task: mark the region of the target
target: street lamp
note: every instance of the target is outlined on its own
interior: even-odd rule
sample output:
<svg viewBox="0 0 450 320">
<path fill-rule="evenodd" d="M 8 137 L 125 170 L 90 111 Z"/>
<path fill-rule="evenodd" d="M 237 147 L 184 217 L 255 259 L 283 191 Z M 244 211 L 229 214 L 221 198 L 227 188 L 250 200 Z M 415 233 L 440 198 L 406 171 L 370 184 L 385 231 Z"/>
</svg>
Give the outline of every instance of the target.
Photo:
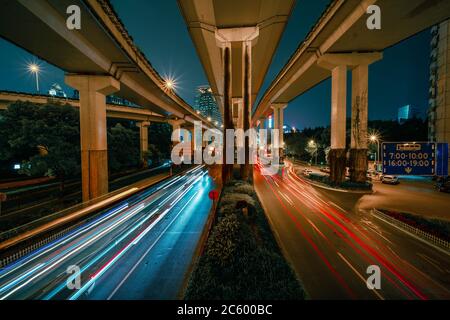
<svg viewBox="0 0 450 320">
<path fill-rule="evenodd" d="M 35 75 L 36 83 L 36 87 L 38 93 L 39 91 L 39 75 L 40 69 L 39 65 L 35 64 L 36 63 L 32 63 L 28 65 L 28 68 L 29 72 Z"/>
<path fill-rule="evenodd" d="M 372 143 L 377 143 L 376 157 L 375 159 L 376 169 L 378 172 L 378 165 L 380 145 L 380 139 L 376 134 L 372 134 L 369 138 Z"/>
<path fill-rule="evenodd" d="M 309 147 L 314 148 L 315 150 L 315 163 L 317 167 L 318 148 L 318 146 L 314 140 L 310 140 L 309 143 Z"/>
</svg>

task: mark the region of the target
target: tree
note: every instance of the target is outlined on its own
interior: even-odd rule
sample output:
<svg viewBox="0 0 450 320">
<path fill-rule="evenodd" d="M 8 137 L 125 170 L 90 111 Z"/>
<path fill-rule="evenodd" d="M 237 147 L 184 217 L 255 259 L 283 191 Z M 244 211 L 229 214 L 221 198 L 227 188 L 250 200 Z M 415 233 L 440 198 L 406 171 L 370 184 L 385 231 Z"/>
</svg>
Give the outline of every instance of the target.
<svg viewBox="0 0 450 320">
<path fill-rule="evenodd" d="M 23 163 L 20 173 L 32 176 L 56 176 L 62 180 L 68 177 L 79 175 L 80 171 L 80 140 L 78 111 L 69 105 L 61 105 L 47 104 L 43 106 L 39 106 L 26 102 L 18 102 L 13 103 L 3 112 L 0 122 L 0 159 L 7 162 Z M 39 150 L 46 150 L 40 153 Z"/>
<path fill-rule="evenodd" d="M 110 173 L 119 172 L 125 169 L 134 168 L 139 167 L 140 162 L 139 139 L 139 131 L 124 127 L 121 123 L 117 123 L 116 125 L 108 130 L 108 160 Z"/>
</svg>

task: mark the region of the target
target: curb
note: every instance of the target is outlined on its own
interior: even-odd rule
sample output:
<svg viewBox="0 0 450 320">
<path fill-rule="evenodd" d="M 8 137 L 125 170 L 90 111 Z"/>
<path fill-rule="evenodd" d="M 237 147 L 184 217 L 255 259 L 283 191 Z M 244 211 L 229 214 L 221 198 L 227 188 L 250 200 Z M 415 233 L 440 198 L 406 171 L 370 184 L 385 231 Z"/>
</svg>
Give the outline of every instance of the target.
<svg viewBox="0 0 450 320">
<path fill-rule="evenodd" d="M 312 182 L 310 179 L 302 177 L 299 177 L 314 187 L 331 191 L 339 192 L 344 193 L 349 193 L 358 194 L 369 195 L 374 194 L 374 191 L 373 190 L 369 191 L 351 190 L 339 189 L 326 186 L 316 183 Z"/>
</svg>

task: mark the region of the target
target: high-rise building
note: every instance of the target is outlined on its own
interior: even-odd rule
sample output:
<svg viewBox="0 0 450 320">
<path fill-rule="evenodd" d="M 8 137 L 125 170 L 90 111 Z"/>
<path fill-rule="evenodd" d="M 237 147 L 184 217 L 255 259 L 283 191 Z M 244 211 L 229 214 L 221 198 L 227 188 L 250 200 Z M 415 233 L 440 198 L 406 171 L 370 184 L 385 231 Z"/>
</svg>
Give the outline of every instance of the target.
<svg viewBox="0 0 450 320">
<path fill-rule="evenodd" d="M 450 22 L 448 20 L 436 26 L 431 29 L 432 38 L 431 43 L 430 66 L 430 73 L 429 106 L 428 112 L 429 126 L 429 137 L 430 141 L 450 143 Z"/>
<path fill-rule="evenodd" d="M 214 96 L 210 87 L 208 86 L 197 86 L 197 92 L 195 98 L 195 103 L 194 108 L 198 111 L 206 118 L 211 118 L 211 121 L 214 122 L 222 123 L 222 118 Z"/>
<path fill-rule="evenodd" d="M 414 108 L 410 105 L 406 105 L 398 109 L 398 123 L 403 123 L 408 120 L 411 119 L 418 117 L 419 117 L 420 113 L 418 109 Z"/>
</svg>

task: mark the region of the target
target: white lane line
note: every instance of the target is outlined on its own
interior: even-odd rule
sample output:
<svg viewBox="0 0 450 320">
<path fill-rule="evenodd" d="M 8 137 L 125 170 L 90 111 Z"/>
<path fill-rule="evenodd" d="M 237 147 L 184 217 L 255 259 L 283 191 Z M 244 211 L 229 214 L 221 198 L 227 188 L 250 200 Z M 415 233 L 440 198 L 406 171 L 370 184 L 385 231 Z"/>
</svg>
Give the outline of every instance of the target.
<svg viewBox="0 0 450 320">
<path fill-rule="evenodd" d="M 341 207 L 333 202 L 330 201 L 329 204 L 333 205 L 335 207 L 340 210 L 344 213 L 346 213 L 346 210 L 345 210 Z"/>
<path fill-rule="evenodd" d="M 432 265 L 437 269 L 443 273 L 444 273 L 444 270 L 439 266 L 437 262 L 432 259 L 424 254 L 418 253 L 417 254 L 417 255 Z"/>
<path fill-rule="evenodd" d="M 326 237 L 318 228 L 309 218 L 305 217 L 305 218 L 311 225 L 324 239 L 329 240 Z"/>
<path fill-rule="evenodd" d="M 292 206 L 294 206 L 293 202 L 291 202 L 293 201 L 289 199 L 283 192 L 279 191 L 278 191 L 281 196 Z"/>
<path fill-rule="evenodd" d="M 351 268 L 364 283 L 365 284 L 367 283 L 366 280 L 353 266 L 340 252 L 337 252 L 337 253 L 342 260 Z M 377 297 L 381 300 L 385 300 L 383 296 L 376 290 L 369 290 L 372 291 L 375 295 L 376 293 Z"/>
</svg>

